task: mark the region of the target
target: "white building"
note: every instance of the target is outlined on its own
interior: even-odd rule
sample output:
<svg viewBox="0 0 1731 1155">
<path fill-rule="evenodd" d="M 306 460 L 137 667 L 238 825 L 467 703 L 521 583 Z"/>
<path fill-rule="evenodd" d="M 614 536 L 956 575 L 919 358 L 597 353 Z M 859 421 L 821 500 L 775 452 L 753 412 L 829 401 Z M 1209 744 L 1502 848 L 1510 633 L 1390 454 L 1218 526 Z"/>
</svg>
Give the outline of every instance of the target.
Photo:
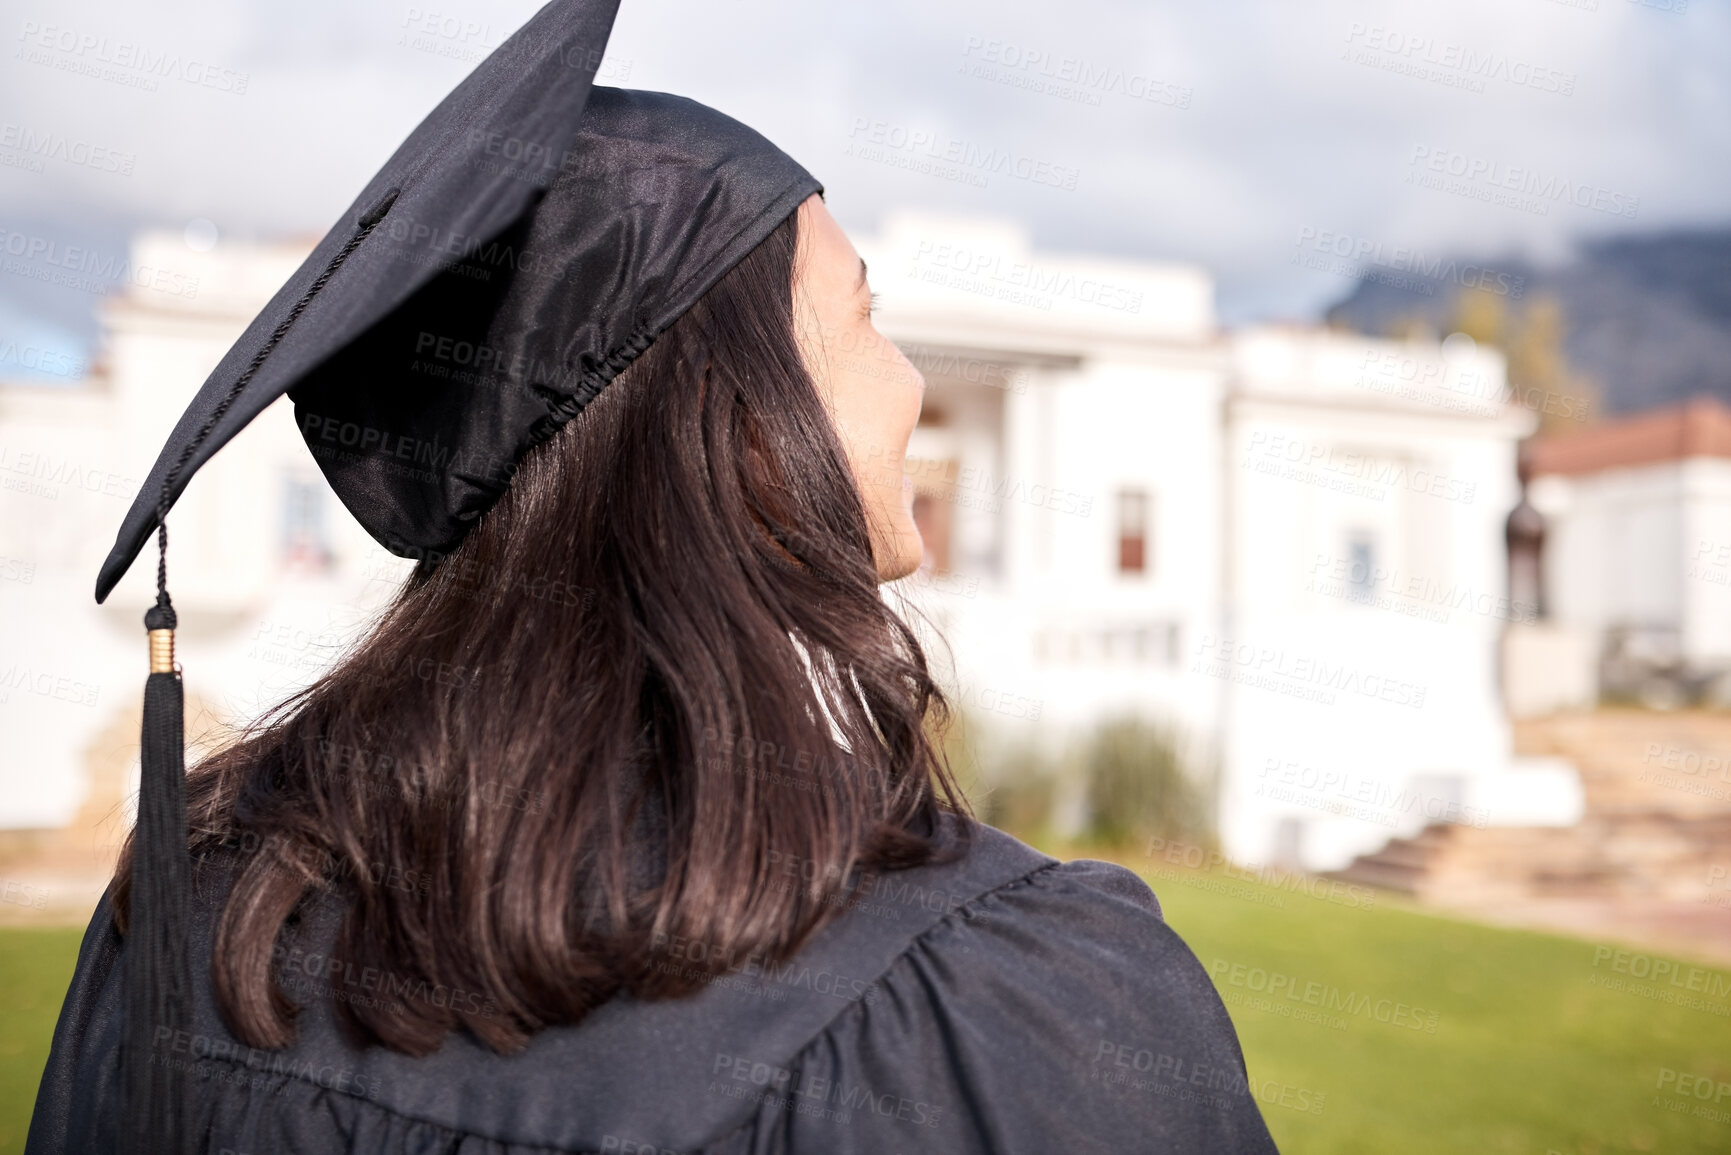
<svg viewBox="0 0 1731 1155">
<path fill-rule="evenodd" d="M 1547 777 L 1514 766 L 1496 679 L 1497 640 L 1509 618 L 1502 523 L 1517 499 L 1513 445 L 1534 427 L 1531 413 L 1505 405 L 1504 360 L 1467 342 L 1403 343 L 1276 325 L 1224 335 L 1214 322 L 1211 279 L 1199 268 L 1036 253 L 1016 228 L 904 216 L 859 245 L 885 303 L 881 328 L 912 353 L 928 379 L 927 414 L 909 450 L 924 502 L 917 508 L 939 578 L 927 600 L 953 646 L 962 701 L 1014 720 L 1037 714 L 1049 732 L 1131 706 L 1176 724 L 1218 759 L 1221 835 L 1234 858 L 1331 869 L 1433 819 L 1499 822 L 1555 821 L 1569 794 L 1530 794 Z"/>
<path fill-rule="evenodd" d="M 8 738 L 0 769 L 0 829 L 59 827 L 70 819 L 91 789 L 89 762 L 105 734 L 138 712 L 147 667 L 143 614 L 155 598 L 154 538 L 104 605 L 94 603 L 95 573 L 111 547 L 121 521 L 185 405 L 250 320 L 310 250 L 310 245 L 227 246 L 194 252 L 177 233 L 146 233 L 134 240 L 131 257 L 127 291 L 101 302 L 104 347 L 89 377 L 74 387 L 10 382 L 0 386 L 0 727 Z M 188 732 L 201 728 L 201 706 L 226 721 L 242 720 L 308 679 L 389 587 L 375 575 L 405 573 L 341 508 L 303 444 L 286 401 L 273 406 L 204 467 L 171 516 L 170 587 L 180 619 L 178 634 L 189 702 Z"/>
<path fill-rule="evenodd" d="M 1305 328 L 1218 330 L 1210 275 L 1198 267 L 1035 252 L 1015 225 L 900 215 L 858 245 L 882 300 L 881 327 L 923 369 L 929 390 L 909 454 L 930 572 L 906 584 L 945 631 L 957 698 L 985 716 L 1052 735 L 1129 708 L 1169 720 L 1214 760 L 1223 837 L 1235 859 L 1331 869 L 1433 819 L 1527 822 L 1507 791 L 1518 779 L 1496 683 L 1497 640 L 1506 617 L 1502 523 L 1516 500 L 1513 445 L 1533 424 L 1526 411 L 1505 407 L 1501 355 L 1449 344 L 1398 343 Z M 138 702 L 146 663 L 141 616 L 153 593 L 154 567 L 144 556 L 103 608 L 90 600 L 95 573 L 131 498 L 186 400 L 309 246 L 224 247 L 195 253 L 175 234 L 143 235 L 134 262 L 177 271 L 176 291 L 137 286 L 104 308 L 109 343 L 98 369 L 78 388 L 0 385 L 0 723 L 10 738 L 0 771 L 0 827 L 56 827 L 80 805 L 90 744 Z M 362 532 L 327 490 L 281 402 L 203 469 L 171 518 L 172 572 L 189 692 L 229 718 L 245 718 L 321 670 L 406 571 Z"/>
<path fill-rule="evenodd" d="M 1571 652 L 1581 674 L 1573 682 L 1588 689 L 1664 699 L 1703 689 L 1723 701 L 1731 671 L 1731 411 L 1718 401 L 1704 399 L 1603 423 L 1590 429 L 1533 442 L 1529 499 L 1545 519 L 1543 576 L 1550 630 L 1574 641 Z M 1601 669 L 1607 685 L 1596 686 Z"/>
</svg>

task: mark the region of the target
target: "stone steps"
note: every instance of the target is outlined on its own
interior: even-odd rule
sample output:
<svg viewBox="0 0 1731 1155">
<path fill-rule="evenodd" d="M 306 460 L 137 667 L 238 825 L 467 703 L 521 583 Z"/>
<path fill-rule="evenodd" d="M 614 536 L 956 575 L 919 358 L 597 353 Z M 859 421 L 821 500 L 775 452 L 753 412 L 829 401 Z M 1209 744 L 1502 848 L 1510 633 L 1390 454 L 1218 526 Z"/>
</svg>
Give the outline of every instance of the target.
<svg viewBox="0 0 1731 1155">
<path fill-rule="evenodd" d="M 1376 852 L 1362 856 L 1330 877 L 1398 892 L 1420 899 L 1456 903 L 1468 897 L 1495 894 L 1513 898 L 1621 896 L 1700 902 L 1706 895 L 1713 866 L 1731 867 L 1731 814 L 1697 817 L 1651 812 L 1643 814 L 1590 814 L 1572 828 L 1486 828 L 1434 825 L 1414 838 L 1394 840 Z"/>
<path fill-rule="evenodd" d="M 1731 897 L 1723 879 L 1709 870 L 1731 870 L 1731 714 L 1705 711 L 1656 712 L 1610 709 L 1514 722 L 1515 751 L 1520 755 L 1565 757 L 1580 771 L 1586 814 L 1573 828 L 1431 826 L 1413 837 L 1396 839 L 1329 876 L 1377 887 L 1443 906 L 1484 909 L 1601 903 L 1657 903 L 1696 917 L 1718 896 Z"/>
</svg>

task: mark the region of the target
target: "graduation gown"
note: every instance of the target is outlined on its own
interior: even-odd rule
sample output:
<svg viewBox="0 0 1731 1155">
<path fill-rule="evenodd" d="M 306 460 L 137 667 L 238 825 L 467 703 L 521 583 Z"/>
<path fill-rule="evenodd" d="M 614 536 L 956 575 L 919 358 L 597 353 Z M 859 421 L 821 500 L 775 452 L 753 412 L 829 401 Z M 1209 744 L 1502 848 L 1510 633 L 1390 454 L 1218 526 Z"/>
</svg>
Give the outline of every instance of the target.
<svg viewBox="0 0 1731 1155">
<path fill-rule="evenodd" d="M 882 874 L 859 905 L 823 928 L 796 957 L 778 966 L 741 965 L 685 999 L 647 1002 L 620 995 L 575 1026 L 543 1030 L 519 1053 L 501 1057 L 462 1032 L 424 1059 L 346 1043 L 323 994 L 335 986 L 347 997 L 386 996 L 380 975 L 332 975 L 326 952 L 341 912 L 329 901 L 311 911 L 280 960 L 302 1010 L 297 1042 L 282 1051 L 250 1050 L 227 1030 L 217 1010 L 207 961 L 226 882 L 199 884 L 190 932 L 196 995 L 193 1031 L 172 1044 L 194 1090 L 188 1130 L 199 1152 L 523 1155 L 562 1152 L 728 1155 L 894 1153 L 1273 1152 L 1231 1021 L 1201 963 L 1164 920 L 1154 893 L 1131 870 L 1098 861 L 1059 862 L 990 826 L 975 825 L 972 849 L 961 861 Z M 54 1037 L 27 1142 L 26 1155 L 112 1151 L 125 1118 L 119 1102 L 123 953 L 105 895 L 90 924 Z"/>
</svg>

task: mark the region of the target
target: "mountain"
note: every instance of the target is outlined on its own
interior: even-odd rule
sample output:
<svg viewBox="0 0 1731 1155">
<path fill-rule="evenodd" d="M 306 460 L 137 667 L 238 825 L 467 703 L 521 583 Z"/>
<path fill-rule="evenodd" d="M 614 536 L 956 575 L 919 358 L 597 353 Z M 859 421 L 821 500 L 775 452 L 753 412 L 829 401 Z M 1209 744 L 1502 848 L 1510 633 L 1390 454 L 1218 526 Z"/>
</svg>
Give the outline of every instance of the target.
<svg viewBox="0 0 1731 1155">
<path fill-rule="evenodd" d="M 1612 238 L 1584 243 L 1572 262 L 1544 269 L 1520 261 L 1488 262 L 1511 277 L 1524 277 L 1523 302 L 1545 292 L 1559 300 L 1567 323 L 1562 348 L 1573 370 L 1598 382 L 1605 414 L 1639 412 L 1707 393 L 1731 404 L 1731 227 Z M 1371 334 L 1392 333 L 1404 319 L 1422 319 L 1443 334 L 1449 332 L 1460 290 L 1427 297 L 1389 281 L 1399 278 L 1367 278 L 1325 314 L 1331 324 Z M 1523 303 L 1510 297 L 1509 308 L 1517 314 Z"/>
</svg>

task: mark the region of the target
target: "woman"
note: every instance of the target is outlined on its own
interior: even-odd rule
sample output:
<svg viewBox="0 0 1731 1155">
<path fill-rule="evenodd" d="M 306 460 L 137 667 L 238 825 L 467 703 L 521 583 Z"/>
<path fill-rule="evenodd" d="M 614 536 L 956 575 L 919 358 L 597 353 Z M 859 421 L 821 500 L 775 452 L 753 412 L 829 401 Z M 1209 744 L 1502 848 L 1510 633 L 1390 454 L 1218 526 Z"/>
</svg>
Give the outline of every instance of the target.
<svg viewBox="0 0 1731 1155">
<path fill-rule="evenodd" d="M 946 712 L 916 637 L 879 596 L 878 583 L 914 572 L 921 550 L 899 464 L 920 409 L 922 378 L 895 352 L 891 372 L 840 356 L 840 349 L 895 348 L 875 334 L 864 264 L 814 192 L 627 360 L 569 420 L 510 462 L 508 481 L 447 556 L 428 559 L 347 659 L 189 777 L 194 893 L 187 924 L 193 1000 L 186 1029 L 158 1031 L 149 1058 L 191 1088 L 178 1128 L 196 1151 L 831 1152 L 1272 1151 L 1231 1025 L 1207 976 L 1132 872 L 1098 862 L 1059 863 L 971 819 L 933 743 Z M 29 1152 L 111 1150 L 128 1137 L 121 1047 L 134 846 L 129 845 L 86 937 L 32 1121 Z M 569 294 L 517 280 L 488 322 L 493 348 L 532 332 L 570 336 Z M 554 232 L 574 193 L 555 182 L 526 241 Z M 433 315 L 424 297 L 382 330 L 368 359 Z M 597 88 L 585 123 L 655 103 Z M 322 397 L 316 380 L 296 397 L 305 433 Z M 702 118 L 683 101 L 680 132 Z"/>
</svg>

